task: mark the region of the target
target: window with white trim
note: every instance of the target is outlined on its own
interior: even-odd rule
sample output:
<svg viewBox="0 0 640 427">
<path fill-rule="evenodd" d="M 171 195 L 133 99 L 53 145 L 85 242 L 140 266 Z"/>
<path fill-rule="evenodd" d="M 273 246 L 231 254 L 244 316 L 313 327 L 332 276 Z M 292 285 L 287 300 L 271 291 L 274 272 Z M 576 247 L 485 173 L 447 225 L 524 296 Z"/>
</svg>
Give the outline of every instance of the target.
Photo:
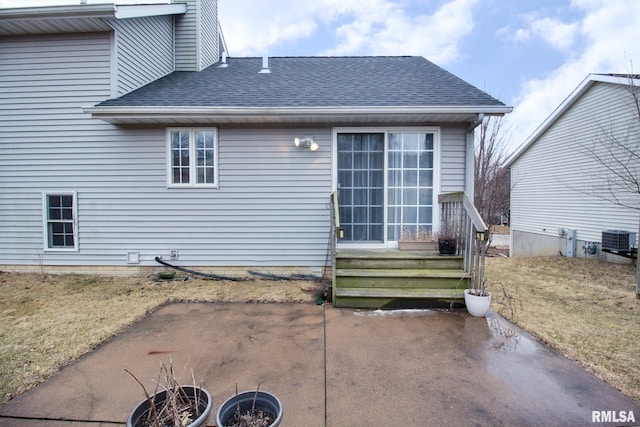
<svg viewBox="0 0 640 427">
<path fill-rule="evenodd" d="M 167 177 L 169 187 L 218 187 L 218 157 L 217 128 L 211 128 L 204 129 L 198 128 L 171 128 L 167 133 L 168 168 Z"/>
<path fill-rule="evenodd" d="M 43 197 L 45 250 L 77 250 L 78 243 L 76 217 L 77 209 L 76 205 L 77 195 L 75 192 L 69 193 L 44 193 Z"/>
</svg>

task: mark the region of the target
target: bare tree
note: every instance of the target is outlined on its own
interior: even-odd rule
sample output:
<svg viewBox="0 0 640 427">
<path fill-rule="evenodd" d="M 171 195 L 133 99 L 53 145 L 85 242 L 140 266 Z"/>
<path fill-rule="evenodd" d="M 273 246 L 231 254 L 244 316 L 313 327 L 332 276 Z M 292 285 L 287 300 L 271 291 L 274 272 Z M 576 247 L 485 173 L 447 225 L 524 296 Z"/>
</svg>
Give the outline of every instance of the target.
<svg viewBox="0 0 640 427">
<path fill-rule="evenodd" d="M 510 203 L 510 187 L 509 170 L 504 165 L 506 158 L 506 140 L 503 129 L 503 117 L 489 116 L 480 124 L 476 142 L 474 164 L 475 168 L 474 189 L 475 193 L 474 204 L 490 228 L 490 237 L 495 225 L 499 224 L 502 216 L 508 214 Z"/>
<path fill-rule="evenodd" d="M 613 75 L 628 78 L 629 101 L 633 103 L 633 119 L 627 122 L 625 127 L 601 127 L 593 141 L 580 143 L 582 150 L 602 167 L 602 172 L 595 174 L 588 193 L 616 205 L 637 210 L 639 214 L 638 235 L 640 237 L 640 88 L 636 85 L 640 75 Z M 640 265 L 636 255 L 637 273 L 636 297 L 640 298 Z"/>
</svg>

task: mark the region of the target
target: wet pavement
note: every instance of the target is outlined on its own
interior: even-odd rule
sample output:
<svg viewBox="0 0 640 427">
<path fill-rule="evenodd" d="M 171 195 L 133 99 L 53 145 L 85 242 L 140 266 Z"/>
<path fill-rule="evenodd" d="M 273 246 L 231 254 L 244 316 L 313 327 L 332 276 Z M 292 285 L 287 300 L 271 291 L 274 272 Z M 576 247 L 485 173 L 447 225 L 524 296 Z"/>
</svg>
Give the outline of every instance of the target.
<svg viewBox="0 0 640 427">
<path fill-rule="evenodd" d="M 180 380 L 191 383 L 190 368 L 214 397 L 214 411 L 207 425 L 214 425 L 216 409 L 236 391 L 260 388 L 278 396 L 284 406 L 283 426 L 456 426 L 601 425 L 594 418 L 616 421 L 605 425 L 634 425 L 620 421 L 622 417 L 640 419 L 640 406 L 493 313 L 486 319 L 472 318 L 463 310 L 446 311 L 430 310 L 364 311 L 303 304 L 230 304 L 183 303 L 164 306 L 112 340 L 60 370 L 47 381 L 0 407 L 0 426 L 122 426 L 132 408 L 144 397 L 140 388 L 122 369 L 129 368 L 152 390 L 161 363 L 171 359 Z"/>
</svg>

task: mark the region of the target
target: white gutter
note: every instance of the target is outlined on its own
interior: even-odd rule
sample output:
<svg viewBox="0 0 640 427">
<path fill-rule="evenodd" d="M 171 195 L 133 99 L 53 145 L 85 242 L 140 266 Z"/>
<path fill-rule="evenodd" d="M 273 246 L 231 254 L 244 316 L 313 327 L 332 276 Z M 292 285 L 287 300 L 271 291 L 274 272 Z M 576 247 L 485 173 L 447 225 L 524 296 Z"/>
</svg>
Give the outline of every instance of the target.
<svg viewBox="0 0 640 427">
<path fill-rule="evenodd" d="M 172 4 L 126 5 L 115 5 L 116 13 L 115 15 L 117 19 L 137 18 L 155 16 L 181 14 L 185 14 L 187 10 L 187 5 L 183 3 L 181 4 Z"/>
<path fill-rule="evenodd" d="M 479 113 L 477 116 L 476 120 L 470 123 L 468 131 L 468 133 L 473 133 L 473 132 L 483 121 L 485 117 L 485 114 L 483 113 Z"/>
<path fill-rule="evenodd" d="M 112 18 L 121 19 L 176 14 L 185 14 L 187 8 L 186 4 L 158 4 L 136 5 L 92 4 L 84 4 L 82 5 L 35 7 L 0 9 L 0 21 L 7 20 L 36 20 L 49 19 Z"/>
<path fill-rule="evenodd" d="M 503 115 L 511 112 L 513 108 L 505 106 L 452 106 L 448 107 L 436 106 L 415 106 L 402 107 L 388 106 L 360 107 L 223 107 L 190 106 L 186 107 L 174 106 L 155 106 L 133 107 L 109 106 L 83 107 L 84 112 L 99 116 L 107 116 L 114 115 L 125 116 L 166 115 L 172 117 L 179 115 L 197 116 L 202 115 L 227 115 L 236 116 L 269 115 L 318 115 L 318 116 L 339 114 L 354 115 L 399 114 L 470 114 Z"/>
<path fill-rule="evenodd" d="M 85 5 L 61 6 L 37 7 L 0 9 L 0 21 L 5 20 L 39 19 L 43 19 L 79 18 L 104 18 L 115 17 L 115 5 L 111 4 L 87 4 Z"/>
</svg>

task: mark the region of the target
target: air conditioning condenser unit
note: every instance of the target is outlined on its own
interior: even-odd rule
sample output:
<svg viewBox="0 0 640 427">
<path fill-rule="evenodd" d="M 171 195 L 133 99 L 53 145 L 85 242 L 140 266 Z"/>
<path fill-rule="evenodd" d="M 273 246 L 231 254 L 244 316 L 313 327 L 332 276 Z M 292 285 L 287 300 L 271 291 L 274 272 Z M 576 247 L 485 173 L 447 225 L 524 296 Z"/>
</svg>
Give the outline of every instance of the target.
<svg viewBox="0 0 640 427">
<path fill-rule="evenodd" d="M 602 231 L 602 250 L 620 251 L 627 252 L 631 250 L 631 248 L 635 246 L 636 242 L 636 233 L 629 232 L 625 231 L 614 230 Z"/>
</svg>

